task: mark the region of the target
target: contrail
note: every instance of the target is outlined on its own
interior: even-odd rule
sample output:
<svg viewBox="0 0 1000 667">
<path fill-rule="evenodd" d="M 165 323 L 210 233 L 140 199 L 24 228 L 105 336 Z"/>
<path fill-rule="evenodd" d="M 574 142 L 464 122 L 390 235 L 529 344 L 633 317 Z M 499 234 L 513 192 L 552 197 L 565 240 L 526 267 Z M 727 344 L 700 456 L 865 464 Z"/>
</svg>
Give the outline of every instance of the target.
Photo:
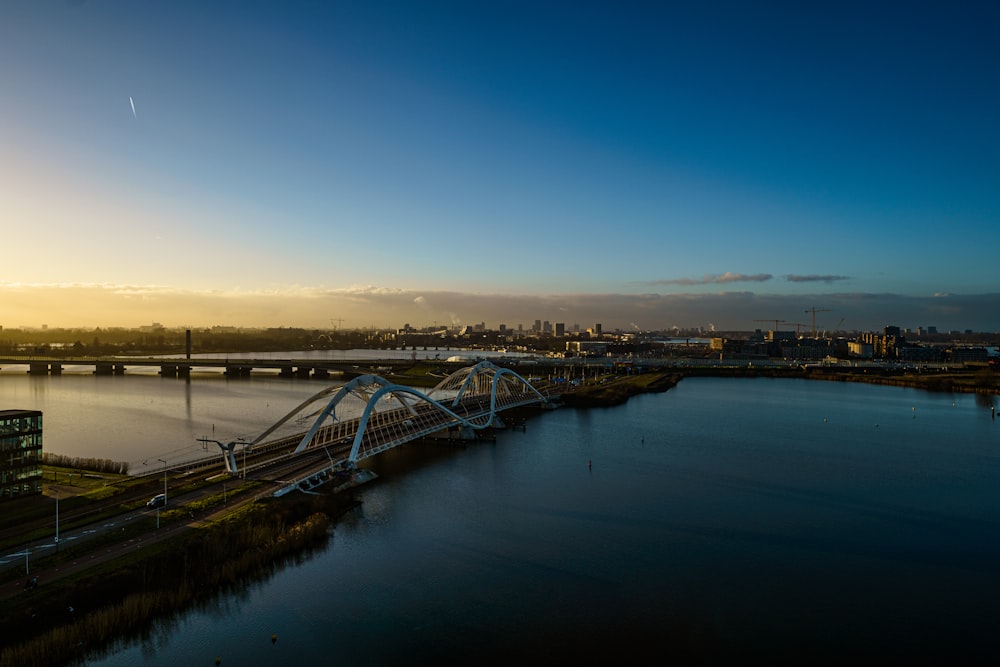
<svg viewBox="0 0 1000 667">
<path fill-rule="evenodd" d="M 129 96 L 129 99 L 134 119 L 136 118 L 136 114 L 134 102 L 132 96 Z"/>
</svg>

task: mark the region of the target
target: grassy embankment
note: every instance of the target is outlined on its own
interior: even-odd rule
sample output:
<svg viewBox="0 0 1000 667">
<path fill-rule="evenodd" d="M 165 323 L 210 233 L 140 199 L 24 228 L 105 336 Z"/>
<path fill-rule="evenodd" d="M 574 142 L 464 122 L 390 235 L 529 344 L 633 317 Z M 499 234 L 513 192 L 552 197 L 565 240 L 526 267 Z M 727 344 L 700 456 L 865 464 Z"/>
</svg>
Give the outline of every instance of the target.
<svg viewBox="0 0 1000 667">
<path fill-rule="evenodd" d="M 666 391 L 675 386 L 683 376 L 675 372 L 651 372 L 625 376 L 612 376 L 595 383 L 584 384 L 572 390 L 562 393 L 562 404 L 573 407 L 593 407 L 617 405 L 625 402 L 632 396 L 643 393 Z"/>
<path fill-rule="evenodd" d="M 985 397 L 1000 394 L 1000 373 L 988 368 L 959 369 L 950 371 L 881 371 L 870 369 L 850 369 L 831 367 L 785 368 L 705 368 L 671 372 L 651 372 L 628 376 L 608 376 L 602 382 L 587 384 L 562 394 L 562 400 L 565 405 L 580 407 L 608 406 L 622 403 L 632 396 L 641 393 L 667 391 L 685 377 L 705 376 L 720 377 L 777 377 L 875 384 L 919 389 L 938 392 L 979 394 Z"/>
<path fill-rule="evenodd" d="M 300 557 L 325 543 L 333 519 L 357 503 L 346 495 L 292 497 L 287 500 L 253 503 L 198 528 L 184 531 L 164 541 L 147 541 L 142 549 L 88 568 L 83 574 L 46 582 L 6 600 L 0 615 L 0 627 L 4 627 L 0 665 L 60 665 L 111 644 L 115 640 L 144 631 L 154 618 L 175 614 L 215 595 L 243 588 L 250 581 L 269 576 L 284 563 Z M 118 543 L 143 533 L 148 536 L 152 526 L 137 522 L 121 533 L 62 551 L 34 564 L 44 568 L 62 561 L 68 569 L 73 561 L 98 552 L 111 541 Z M 223 498 L 212 495 L 162 514 L 160 518 L 164 528 L 222 505 Z M 35 497 L 36 502 L 50 512 L 52 499 Z M 226 493 L 230 503 L 241 491 L 236 487 Z M 33 515 L 23 503 L 18 512 L 22 518 Z M 24 577 L 15 570 L 7 576 Z M 4 528 L 10 523 L 5 512 Z M 79 502 L 87 502 L 84 491 Z"/>
</svg>

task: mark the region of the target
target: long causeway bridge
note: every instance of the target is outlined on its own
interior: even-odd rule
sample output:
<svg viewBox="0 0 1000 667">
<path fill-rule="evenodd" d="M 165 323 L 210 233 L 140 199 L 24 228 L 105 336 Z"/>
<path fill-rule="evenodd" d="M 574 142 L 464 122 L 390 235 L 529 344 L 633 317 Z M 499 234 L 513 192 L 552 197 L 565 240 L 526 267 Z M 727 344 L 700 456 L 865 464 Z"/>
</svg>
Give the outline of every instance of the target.
<svg viewBox="0 0 1000 667">
<path fill-rule="evenodd" d="M 375 374 L 361 375 L 343 385 L 326 388 L 303 402 L 254 439 L 223 442 L 205 439 L 220 446 L 227 473 L 231 475 L 272 482 L 277 496 L 296 490 L 307 492 L 339 477 L 365 474 L 356 467 L 360 461 L 406 443 L 423 438 L 473 439 L 480 430 L 504 426 L 499 413 L 513 408 L 529 406 L 549 406 L 557 397 L 542 393 L 514 371 L 483 361 L 478 364 L 455 371 L 428 392 L 393 383 Z M 290 435 L 276 435 L 291 428 L 297 432 Z M 220 457 L 216 455 L 210 459 L 217 466 Z M 199 462 L 194 462 L 190 466 L 196 469 Z"/>
<path fill-rule="evenodd" d="M 221 370 L 228 377 L 247 377 L 254 371 L 278 371 L 279 376 L 323 379 L 336 375 L 354 374 L 359 364 L 376 362 L 380 366 L 391 367 L 412 364 L 412 360 L 392 359 L 380 359 L 359 361 L 298 358 L 280 359 L 276 358 L 198 357 L 42 357 L 34 355 L 0 357 L 0 368 L 26 367 L 29 375 L 60 375 L 67 370 L 91 369 L 95 375 L 125 375 L 128 368 L 157 368 L 159 374 L 166 377 L 189 377 L 193 370 Z M 448 363 L 435 359 L 436 364 Z"/>
</svg>

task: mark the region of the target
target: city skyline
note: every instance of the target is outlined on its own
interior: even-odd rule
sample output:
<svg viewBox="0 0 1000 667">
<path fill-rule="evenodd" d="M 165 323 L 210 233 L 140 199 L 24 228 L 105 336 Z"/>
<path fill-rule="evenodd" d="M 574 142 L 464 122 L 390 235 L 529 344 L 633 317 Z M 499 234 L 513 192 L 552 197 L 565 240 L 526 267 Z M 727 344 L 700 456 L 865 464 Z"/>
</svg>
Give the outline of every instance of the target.
<svg viewBox="0 0 1000 667">
<path fill-rule="evenodd" d="M 530 322 L 538 318 L 629 330 L 768 328 L 765 319 L 807 324 L 816 308 L 818 329 L 877 330 L 886 325 L 1000 332 L 1000 290 L 991 258 L 1000 210 L 1000 95 L 995 68 L 1000 10 L 987 3 L 840 3 L 835 6 L 722 2 L 691 6 L 656 3 L 311 3 L 218 5 L 66 1 L 7 3 L 0 11 L 0 197 L 6 249 L 0 269 L 0 325 L 67 327 L 142 325 L 343 328 Z"/>
</svg>

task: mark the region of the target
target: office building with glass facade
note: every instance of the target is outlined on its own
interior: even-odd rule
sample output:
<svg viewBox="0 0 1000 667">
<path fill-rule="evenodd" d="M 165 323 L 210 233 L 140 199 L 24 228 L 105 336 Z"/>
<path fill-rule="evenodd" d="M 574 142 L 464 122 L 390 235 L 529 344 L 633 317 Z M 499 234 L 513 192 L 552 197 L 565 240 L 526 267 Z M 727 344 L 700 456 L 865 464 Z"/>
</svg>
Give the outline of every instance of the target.
<svg viewBox="0 0 1000 667">
<path fill-rule="evenodd" d="M 42 493 L 42 412 L 33 410 L 0 410 L 0 500 Z"/>
</svg>

